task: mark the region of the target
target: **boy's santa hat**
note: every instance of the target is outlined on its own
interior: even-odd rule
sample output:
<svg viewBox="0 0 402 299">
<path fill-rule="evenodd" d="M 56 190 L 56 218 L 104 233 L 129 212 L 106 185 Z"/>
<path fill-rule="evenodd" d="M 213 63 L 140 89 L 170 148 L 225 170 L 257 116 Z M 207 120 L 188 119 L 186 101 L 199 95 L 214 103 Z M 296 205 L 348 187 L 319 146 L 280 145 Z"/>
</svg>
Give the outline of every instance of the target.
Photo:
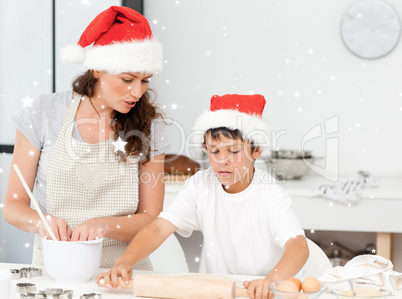
<svg viewBox="0 0 402 299">
<path fill-rule="evenodd" d="M 266 148 L 270 146 L 269 137 L 269 128 L 267 123 L 261 118 L 266 101 L 264 97 L 258 94 L 252 95 L 227 94 L 227 95 L 220 96 L 214 95 L 211 99 L 210 111 L 203 113 L 196 121 L 193 130 L 195 131 L 194 140 L 195 142 L 200 144 L 204 143 L 204 134 L 210 129 L 224 127 L 233 130 L 237 129 L 241 132 L 243 139 L 252 142 L 256 146 L 262 148 Z"/>
<path fill-rule="evenodd" d="M 87 69 L 102 70 L 114 74 L 125 72 L 140 72 L 152 74 L 162 69 L 162 48 L 160 43 L 153 38 L 152 32 L 148 22 L 144 16 L 129 7 L 111 6 L 96 17 L 88 26 L 82 34 L 78 43 L 76 46 L 72 45 L 66 47 L 61 50 L 62 62 L 66 63 L 81 64 Z M 93 47 L 89 47 L 92 43 Z"/>
</svg>

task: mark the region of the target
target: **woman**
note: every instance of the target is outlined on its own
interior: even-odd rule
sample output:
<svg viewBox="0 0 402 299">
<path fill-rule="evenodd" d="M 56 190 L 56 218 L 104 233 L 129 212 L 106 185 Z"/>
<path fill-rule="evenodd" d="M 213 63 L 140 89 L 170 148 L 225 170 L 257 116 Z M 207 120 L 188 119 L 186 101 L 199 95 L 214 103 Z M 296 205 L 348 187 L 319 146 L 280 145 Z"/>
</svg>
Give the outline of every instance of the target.
<svg viewBox="0 0 402 299">
<path fill-rule="evenodd" d="M 65 241 L 90 240 L 104 237 L 101 267 L 111 267 L 116 259 L 139 230 L 158 216 L 163 207 L 164 187 L 162 182 L 164 154 L 169 148 L 164 132 L 164 125 L 160 115 L 152 104 L 147 89 L 152 74 L 160 70 L 162 65 L 162 53 L 160 44 L 154 39 L 148 22 L 141 14 L 129 8 L 113 6 L 97 16 L 83 32 L 77 46 L 70 46 L 62 50 L 62 61 L 83 64 L 87 71 L 73 81 L 73 91 L 40 96 L 32 102 L 32 107 L 22 107 L 13 116 L 17 129 L 12 165 L 17 164 L 31 189 L 35 186 L 36 198 L 58 240 Z M 3 209 L 6 221 L 22 230 L 36 233 L 33 260 L 34 264 L 43 263 L 39 234 L 50 238 L 37 212 L 30 208 L 30 200 L 15 172 L 11 170 Z M 144 260 L 137 269 L 152 269 L 149 260 Z"/>
</svg>

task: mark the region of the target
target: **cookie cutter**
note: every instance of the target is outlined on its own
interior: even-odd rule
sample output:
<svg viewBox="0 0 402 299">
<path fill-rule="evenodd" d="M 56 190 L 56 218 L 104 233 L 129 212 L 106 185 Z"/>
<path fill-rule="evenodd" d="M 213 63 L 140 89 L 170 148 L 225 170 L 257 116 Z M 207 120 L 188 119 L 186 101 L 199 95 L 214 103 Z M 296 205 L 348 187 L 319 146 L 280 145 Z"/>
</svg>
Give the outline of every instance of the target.
<svg viewBox="0 0 402 299">
<path fill-rule="evenodd" d="M 67 299 L 72 299 L 73 294 L 73 290 L 65 290 L 58 288 L 49 288 L 44 291 L 40 291 L 39 293 L 41 294 L 45 294 L 47 297 L 48 298 Z"/>
<path fill-rule="evenodd" d="M 23 294 L 21 294 L 20 299 L 51 299 L 49 298 L 56 299 L 72 299 L 73 297 L 73 290 L 65 290 L 57 288 L 50 288 L 43 291 L 39 291 L 38 293 L 34 293 L 30 292 Z"/>
<path fill-rule="evenodd" d="M 25 268 L 17 269 L 10 269 L 10 271 L 12 275 L 11 279 L 17 279 L 26 278 L 31 279 L 29 278 L 35 277 L 42 276 L 42 269 L 38 268 L 30 267 L 23 267 Z"/>
<path fill-rule="evenodd" d="M 90 294 L 84 294 L 80 296 L 80 299 L 102 299 L 102 295 L 100 294 L 92 293 L 88 293 Z"/>
<path fill-rule="evenodd" d="M 33 277 L 43 276 L 42 275 L 42 269 L 33 267 L 26 267 L 19 270 L 23 274 L 21 275 L 23 278 L 27 278 L 29 279 Z"/>
<path fill-rule="evenodd" d="M 21 274 L 20 270 L 16 269 L 10 269 L 11 275 L 11 279 L 19 279 L 21 278 Z"/>
<path fill-rule="evenodd" d="M 18 294 L 19 293 L 31 293 L 36 291 L 36 285 L 31 283 L 17 283 L 16 285 Z"/>
<path fill-rule="evenodd" d="M 47 296 L 45 295 L 34 293 L 25 293 L 20 295 L 20 299 L 47 299 Z"/>
</svg>

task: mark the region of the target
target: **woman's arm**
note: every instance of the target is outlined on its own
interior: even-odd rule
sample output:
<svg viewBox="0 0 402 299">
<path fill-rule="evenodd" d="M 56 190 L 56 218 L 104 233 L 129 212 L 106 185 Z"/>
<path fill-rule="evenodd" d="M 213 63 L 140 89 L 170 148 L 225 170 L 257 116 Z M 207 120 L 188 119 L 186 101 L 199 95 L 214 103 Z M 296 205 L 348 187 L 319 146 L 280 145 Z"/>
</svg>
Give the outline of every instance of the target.
<svg viewBox="0 0 402 299">
<path fill-rule="evenodd" d="M 13 167 L 10 170 L 8 183 L 5 197 L 3 210 L 4 216 L 7 222 L 24 231 L 38 233 L 45 235 L 50 239 L 50 235 L 45 228 L 38 213 L 30 207 L 30 199 L 26 191 L 18 177 Z M 41 152 L 35 148 L 21 132 L 17 130 L 16 134 L 15 143 L 12 161 L 12 165 L 16 164 L 20 170 L 22 175 L 31 191 L 33 190 L 35 180 L 37 171 L 38 163 Z M 62 240 L 68 240 L 71 234 L 71 229 L 64 219 L 49 216 L 48 222 L 57 239 Z"/>
<path fill-rule="evenodd" d="M 18 177 L 13 167 L 11 166 L 9 174 L 8 183 L 5 197 L 3 210 L 4 216 L 7 222 L 24 231 L 29 232 L 39 232 L 38 224 L 40 220 L 39 214 L 34 210 L 30 208 L 30 199 Z M 20 170 L 22 175 L 26 181 L 31 191 L 33 190 L 40 153 L 28 140 L 21 132 L 17 130 L 16 134 L 14 150 L 11 165 L 16 164 Z"/>
<path fill-rule="evenodd" d="M 149 162 L 144 165 L 140 164 L 139 169 L 139 202 L 136 214 L 128 216 L 110 217 L 100 217 L 88 220 L 76 227 L 73 232 L 71 240 L 91 240 L 97 237 L 104 237 L 124 242 L 130 242 L 141 229 L 155 219 L 162 212 L 164 196 L 165 186 L 163 182 L 164 170 L 164 154 L 162 154 L 151 158 Z"/>
</svg>

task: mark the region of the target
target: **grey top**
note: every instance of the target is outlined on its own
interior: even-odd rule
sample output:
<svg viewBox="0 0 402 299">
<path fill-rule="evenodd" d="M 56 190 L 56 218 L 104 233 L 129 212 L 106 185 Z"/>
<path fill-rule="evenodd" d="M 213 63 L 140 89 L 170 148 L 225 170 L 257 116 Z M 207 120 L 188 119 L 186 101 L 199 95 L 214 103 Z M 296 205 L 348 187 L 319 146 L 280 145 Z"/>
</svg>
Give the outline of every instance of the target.
<svg viewBox="0 0 402 299">
<path fill-rule="evenodd" d="M 72 100 L 72 90 L 68 91 L 42 95 L 34 99 L 31 105 L 19 108 L 12 116 L 16 128 L 29 140 L 33 147 L 41 151 L 41 154 L 38 165 L 35 184 L 35 197 L 42 211 L 46 213 L 46 191 L 47 169 L 51 154 L 59 133 L 61 129 L 69 106 Z M 151 157 L 167 152 L 170 148 L 170 144 L 165 131 L 165 124 L 161 119 L 157 119 L 152 122 L 151 133 L 151 140 L 150 145 L 152 150 L 150 153 Z M 76 140 L 83 141 L 76 126 L 73 132 L 73 136 Z"/>
</svg>

